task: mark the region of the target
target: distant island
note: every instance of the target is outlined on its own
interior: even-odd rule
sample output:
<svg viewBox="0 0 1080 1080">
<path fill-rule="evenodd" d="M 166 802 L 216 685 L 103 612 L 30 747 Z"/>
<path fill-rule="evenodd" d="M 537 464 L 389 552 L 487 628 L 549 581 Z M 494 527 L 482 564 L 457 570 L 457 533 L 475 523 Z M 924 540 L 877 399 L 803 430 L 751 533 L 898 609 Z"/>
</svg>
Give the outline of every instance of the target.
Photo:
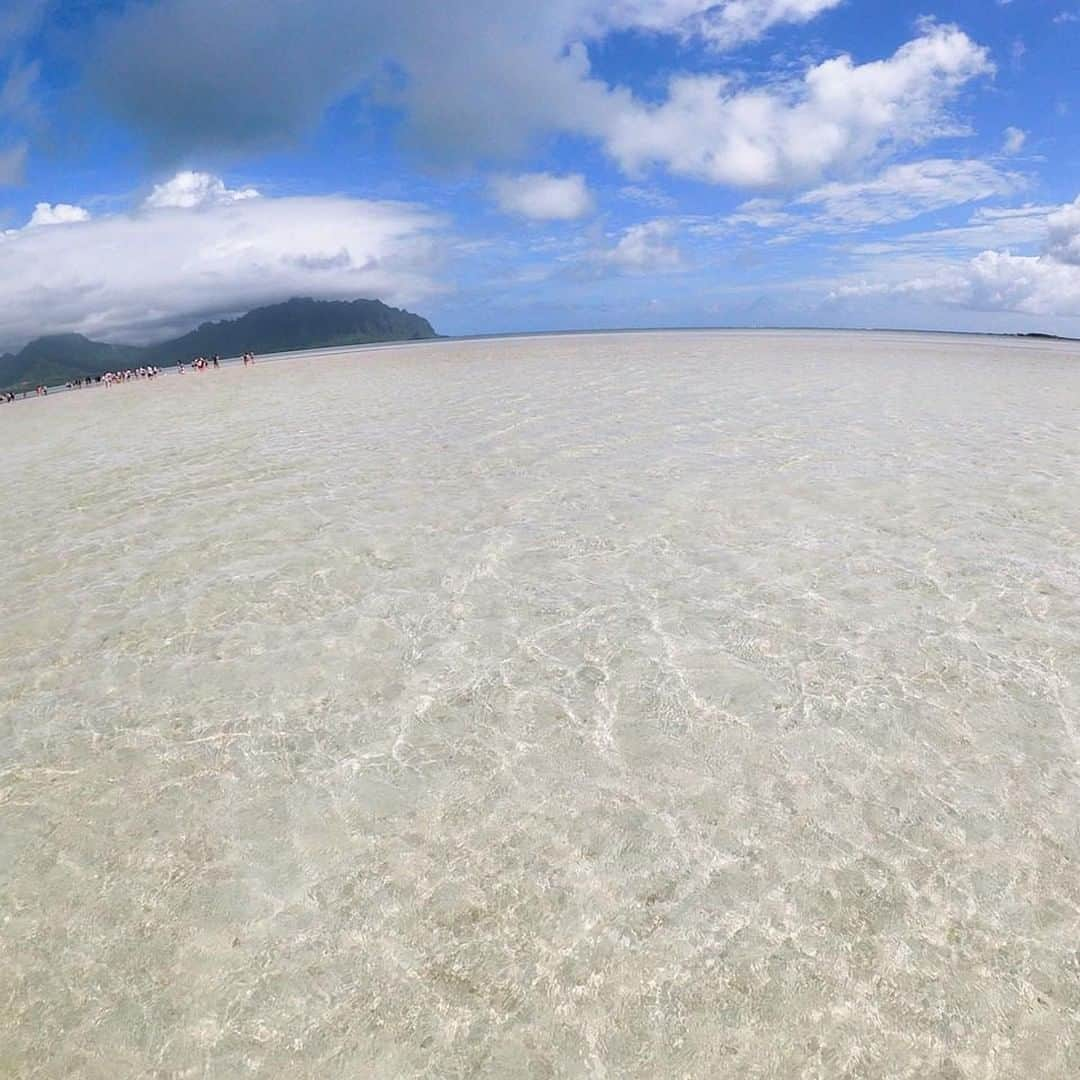
<svg viewBox="0 0 1080 1080">
<path fill-rule="evenodd" d="M 0 389 L 20 391 L 42 385 L 49 386 L 101 374 L 106 371 L 144 366 L 172 367 L 178 360 L 186 362 L 196 356 L 237 356 L 247 351 L 262 355 L 305 349 L 396 341 L 433 339 L 438 336 L 425 318 L 376 300 L 332 301 L 299 298 L 256 309 L 235 319 L 204 323 L 189 333 L 169 341 L 143 346 L 128 346 L 93 341 L 79 334 L 49 335 L 33 340 L 17 353 L 0 355 Z"/>
</svg>

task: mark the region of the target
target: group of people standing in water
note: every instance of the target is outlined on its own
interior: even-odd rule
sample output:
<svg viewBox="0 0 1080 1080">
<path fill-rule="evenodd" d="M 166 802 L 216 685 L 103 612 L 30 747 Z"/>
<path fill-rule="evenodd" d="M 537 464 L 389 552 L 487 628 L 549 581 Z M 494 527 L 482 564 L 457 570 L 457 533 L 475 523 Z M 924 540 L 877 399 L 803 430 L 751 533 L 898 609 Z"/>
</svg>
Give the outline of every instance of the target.
<svg viewBox="0 0 1080 1080">
<path fill-rule="evenodd" d="M 32 392 L 28 389 L 23 391 L 18 395 L 13 391 L 4 391 L 0 392 L 0 403 L 14 403 L 19 396 L 25 399 Z M 33 390 L 34 395 L 39 397 L 48 395 L 48 387 L 45 385 L 38 385 Z M 68 382 L 67 386 L 72 388 L 72 383 Z"/>
<path fill-rule="evenodd" d="M 106 386 L 110 386 L 116 383 L 129 381 L 141 378 L 151 379 L 160 374 L 160 369 L 152 366 L 134 368 L 112 372 L 107 372 L 93 380 L 82 380 L 83 385 L 88 385 L 92 381 Z M 68 388 L 78 388 L 81 383 L 77 380 L 67 384 Z"/>
<path fill-rule="evenodd" d="M 142 379 L 152 379 L 162 374 L 162 369 L 155 366 L 142 366 L 135 368 L 107 372 L 94 376 L 87 376 L 68 380 L 65 385 L 66 389 L 73 390 L 98 385 L 109 387 L 116 383 Z M 190 363 L 191 370 L 202 371 L 221 368 L 221 357 L 217 354 L 207 357 L 195 357 Z M 31 392 L 28 388 L 18 395 L 13 391 L 0 391 L 0 403 L 12 403 L 20 396 L 25 399 Z M 247 350 L 241 358 L 245 367 L 255 364 L 255 354 Z M 33 389 L 34 396 L 44 396 L 48 394 L 48 386 L 40 385 Z M 186 369 L 184 361 L 177 361 L 176 366 L 177 373 L 183 373 Z"/>
<path fill-rule="evenodd" d="M 203 371 L 212 368 L 216 369 L 220 367 L 220 357 L 217 353 L 210 357 L 204 357 L 200 356 L 195 358 L 191 361 L 191 369 L 197 371 Z M 182 374 L 185 369 L 183 361 L 177 361 L 177 372 Z"/>
<path fill-rule="evenodd" d="M 221 361 L 220 355 L 216 354 L 209 357 L 195 357 L 190 364 L 192 370 L 202 371 L 212 368 L 216 369 L 220 367 Z M 245 367 L 255 363 L 255 354 L 249 351 L 242 354 L 241 358 Z M 185 370 L 184 361 L 177 361 L 177 371 L 181 373 Z"/>
</svg>

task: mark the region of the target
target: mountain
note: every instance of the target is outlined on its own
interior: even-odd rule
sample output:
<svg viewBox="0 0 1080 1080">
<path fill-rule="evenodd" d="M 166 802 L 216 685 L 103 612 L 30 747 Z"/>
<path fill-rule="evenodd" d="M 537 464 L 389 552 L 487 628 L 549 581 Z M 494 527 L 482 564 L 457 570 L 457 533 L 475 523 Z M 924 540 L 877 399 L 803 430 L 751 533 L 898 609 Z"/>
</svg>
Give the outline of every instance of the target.
<svg viewBox="0 0 1080 1080">
<path fill-rule="evenodd" d="M 23 389 L 97 375 L 105 371 L 147 365 L 167 366 L 201 355 L 236 356 L 248 350 L 260 355 L 312 348 L 341 346 L 386 341 L 431 339 L 437 336 L 427 319 L 376 300 L 332 301 L 293 299 L 286 302 L 256 309 L 236 319 L 205 323 L 179 338 L 146 346 L 125 346 L 96 342 L 77 334 L 52 335 L 35 339 L 16 354 L 0 355 L 0 389 Z"/>
<path fill-rule="evenodd" d="M 50 385 L 81 377 L 91 376 L 120 367 L 138 366 L 139 348 L 94 342 L 79 334 L 62 334 L 41 337 L 28 344 L 17 354 L 0 356 L 0 389 L 15 389 L 43 384 Z"/>
<path fill-rule="evenodd" d="M 147 348 L 148 363 L 171 364 L 180 359 L 217 354 L 228 357 L 251 351 L 259 355 L 312 348 L 353 345 L 384 341 L 429 339 L 437 336 L 426 319 L 403 310 L 390 307 L 377 300 L 327 301 L 293 299 L 283 303 L 256 309 L 237 319 L 206 323 L 180 338 Z"/>
</svg>

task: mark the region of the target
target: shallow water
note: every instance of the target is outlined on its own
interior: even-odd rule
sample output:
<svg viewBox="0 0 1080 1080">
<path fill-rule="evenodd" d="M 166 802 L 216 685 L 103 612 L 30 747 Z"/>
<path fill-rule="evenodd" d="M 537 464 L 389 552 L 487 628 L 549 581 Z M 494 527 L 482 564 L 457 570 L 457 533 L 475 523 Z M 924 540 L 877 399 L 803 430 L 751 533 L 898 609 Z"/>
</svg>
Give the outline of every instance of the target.
<svg viewBox="0 0 1080 1080">
<path fill-rule="evenodd" d="M 238 368 L 28 401 L 0 409 L 5 479 L 0 528 L 0 1075 L 52 1077 L 965 1077 L 1062 1077 L 1080 1074 L 1080 357 L 1071 345 L 910 335 L 674 333 L 443 343 Z"/>
</svg>

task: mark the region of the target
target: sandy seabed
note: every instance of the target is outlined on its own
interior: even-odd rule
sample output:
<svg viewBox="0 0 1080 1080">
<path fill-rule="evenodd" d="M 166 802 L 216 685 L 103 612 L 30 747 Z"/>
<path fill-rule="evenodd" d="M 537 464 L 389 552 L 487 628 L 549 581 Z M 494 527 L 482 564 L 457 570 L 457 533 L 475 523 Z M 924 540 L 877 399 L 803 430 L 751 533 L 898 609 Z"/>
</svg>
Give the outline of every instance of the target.
<svg viewBox="0 0 1080 1080">
<path fill-rule="evenodd" d="M 1 408 L 0 593 L 0 1075 L 21 1077 L 844 1078 L 1062 1078 L 1080 1075 L 1080 352 L 1066 344 L 909 335 L 699 332 L 451 342 L 287 361 L 60 395 Z"/>
</svg>

